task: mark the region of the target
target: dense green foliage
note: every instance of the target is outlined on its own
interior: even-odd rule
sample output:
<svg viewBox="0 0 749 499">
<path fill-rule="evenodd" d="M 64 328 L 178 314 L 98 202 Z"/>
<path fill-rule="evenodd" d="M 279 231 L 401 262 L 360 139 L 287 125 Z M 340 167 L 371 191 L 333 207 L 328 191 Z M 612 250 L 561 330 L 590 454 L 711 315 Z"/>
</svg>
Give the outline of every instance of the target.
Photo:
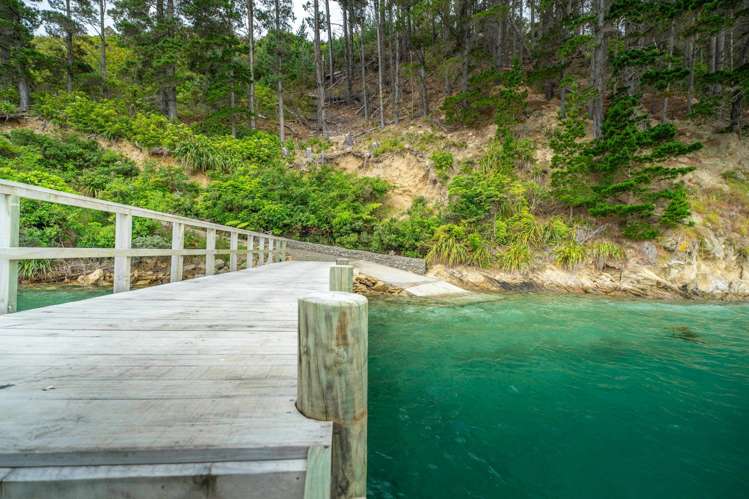
<svg viewBox="0 0 749 499">
<path fill-rule="evenodd" d="M 637 110 L 638 98 L 624 95 L 616 98 L 608 108 L 601 137 L 588 142 L 581 142 L 584 130 L 580 114 L 574 110 L 569 111 L 552 138 L 555 195 L 563 202 L 575 207 L 584 207 L 592 216 L 615 218 L 623 224 L 625 235 L 634 239 L 651 239 L 657 235 L 657 225 L 673 226 L 683 222 L 690 214 L 685 190 L 677 178 L 695 169 L 691 167 L 669 167 L 661 165 L 667 160 L 693 152 L 702 147 L 700 143 L 685 144 L 676 139 L 676 128 L 670 124 L 650 125 L 648 117 Z"/>
<path fill-rule="evenodd" d="M 325 167 L 304 173 L 290 169 L 280 160 L 278 152 L 269 160 L 246 157 L 242 166 L 227 174 L 216 174 L 214 181 L 206 189 L 192 181 L 181 168 L 150 165 L 141 170 L 132 162 L 115 153 L 103 150 L 96 142 L 69 135 L 58 138 L 23 130 L 0 134 L 0 177 L 63 191 L 75 192 L 132 205 L 302 238 L 309 240 L 362 248 L 391 248 L 416 254 L 423 250 L 417 241 L 409 243 L 399 238 L 414 237 L 408 229 L 403 236 L 387 222 L 380 228 L 381 206 L 389 185 L 375 178 L 361 178 Z M 111 215 L 42 203 L 24 201 L 22 212 L 22 244 L 34 246 L 112 246 L 114 234 Z M 139 238 L 159 237 L 168 244 L 169 233 L 156 222 L 136 219 L 134 237 L 137 246 Z"/>
</svg>

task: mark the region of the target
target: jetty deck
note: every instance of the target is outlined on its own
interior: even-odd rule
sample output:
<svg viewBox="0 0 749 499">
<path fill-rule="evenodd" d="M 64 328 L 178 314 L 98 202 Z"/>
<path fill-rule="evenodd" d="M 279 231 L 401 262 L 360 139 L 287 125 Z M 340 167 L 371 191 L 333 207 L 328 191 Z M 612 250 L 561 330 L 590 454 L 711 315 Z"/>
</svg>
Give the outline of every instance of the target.
<svg viewBox="0 0 749 499">
<path fill-rule="evenodd" d="M 309 453 L 331 446 L 332 423 L 305 418 L 295 408 L 297 377 L 297 299 L 311 292 L 328 290 L 329 263 L 288 261 L 76 302 L 0 316 L 0 478 L 3 497 L 214 497 L 303 497 Z M 49 496 L 52 482 L 56 492 Z"/>
</svg>

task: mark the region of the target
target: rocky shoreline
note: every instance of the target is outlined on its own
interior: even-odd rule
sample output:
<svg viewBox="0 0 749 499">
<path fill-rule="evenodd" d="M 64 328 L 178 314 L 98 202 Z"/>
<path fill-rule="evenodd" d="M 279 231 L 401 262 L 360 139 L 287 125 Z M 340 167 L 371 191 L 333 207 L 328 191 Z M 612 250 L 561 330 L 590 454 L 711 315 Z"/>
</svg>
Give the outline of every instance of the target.
<svg viewBox="0 0 749 499">
<path fill-rule="evenodd" d="M 715 301 L 749 301 L 749 262 L 735 259 L 729 260 L 685 260 L 671 259 L 661 265 L 647 265 L 634 259 L 616 264 L 609 264 L 600 270 L 591 265 L 583 265 L 571 270 L 562 269 L 550 263 L 524 272 L 504 272 L 499 270 L 460 266 L 452 267 L 437 265 L 430 268 L 428 275 L 471 291 L 480 292 L 546 292 L 602 295 L 656 299 L 681 299 Z M 78 275 L 49 274 L 52 279 L 40 279 L 26 282 L 26 284 L 70 284 L 91 287 L 112 285 L 113 278 L 111 266 L 103 265 L 92 270 L 88 267 Z M 141 259 L 133 265 L 132 288 L 140 288 L 169 282 L 169 262 L 158 259 Z M 358 272 L 354 280 L 354 292 L 367 296 L 409 296 L 404 288 Z M 185 263 L 185 279 L 204 276 L 204 266 L 200 261 L 196 263 Z M 228 264 L 217 258 L 217 273 L 228 271 Z"/>
<path fill-rule="evenodd" d="M 708 265 L 698 265 L 691 279 L 685 279 L 684 273 L 669 274 L 658 269 L 635 265 L 630 265 L 624 268 L 599 271 L 589 268 L 570 271 L 551 265 L 524 273 L 510 273 L 494 270 L 465 267 L 448 268 L 443 266 L 435 266 L 428 274 L 469 290 L 481 292 L 535 292 L 543 291 L 574 294 L 588 294 L 655 299 L 682 299 L 712 301 L 749 301 L 749 269 L 742 272 L 725 272 Z"/>
</svg>

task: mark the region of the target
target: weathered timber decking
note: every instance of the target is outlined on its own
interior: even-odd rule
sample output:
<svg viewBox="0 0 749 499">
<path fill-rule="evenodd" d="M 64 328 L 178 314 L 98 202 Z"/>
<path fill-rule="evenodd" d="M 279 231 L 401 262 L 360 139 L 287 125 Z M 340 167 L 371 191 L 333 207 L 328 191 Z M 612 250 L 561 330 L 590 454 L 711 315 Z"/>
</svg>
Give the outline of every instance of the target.
<svg viewBox="0 0 749 499">
<path fill-rule="evenodd" d="M 302 496 L 308 452 L 331 445 L 331 423 L 307 419 L 295 409 L 297 376 L 297 298 L 311 292 L 328 290 L 328 262 L 282 262 L 248 270 L 217 275 L 24 312 L 0 316 L 0 432 L 0 487 L 13 498 L 13 487 L 25 481 L 39 487 L 39 481 L 65 479 L 66 472 L 75 480 L 109 479 L 110 484 L 124 483 L 122 493 L 135 493 L 134 485 L 156 478 L 160 487 L 172 480 L 175 496 L 204 486 L 195 476 L 231 477 L 239 497 L 270 497 L 267 487 L 279 489 L 272 493 L 279 497 Z M 78 490 L 60 490 L 57 497 L 97 497 L 103 489 L 84 496 Z M 172 497 L 163 490 L 156 497 Z M 210 497 L 236 497 L 229 493 Z"/>
</svg>

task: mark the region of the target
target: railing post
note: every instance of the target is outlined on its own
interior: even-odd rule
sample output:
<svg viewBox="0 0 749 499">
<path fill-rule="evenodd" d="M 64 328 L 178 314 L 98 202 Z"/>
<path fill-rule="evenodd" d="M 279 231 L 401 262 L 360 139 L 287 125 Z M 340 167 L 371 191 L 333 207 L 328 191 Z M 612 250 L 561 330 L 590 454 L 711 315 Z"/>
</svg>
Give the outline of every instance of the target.
<svg viewBox="0 0 749 499">
<path fill-rule="evenodd" d="M 205 276 L 215 275 L 215 259 L 216 237 L 216 229 L 209 228 L 206 232 L 206 248 L 207 252 L 205 262 Z"/>
<path fill-rule="evenodd" d="M 184 224 L 176 222 L 172 222 L 172 244 L 171 246 L 173 250 L 184 250 L 184 236 L 185 228 Z M 170 282 L 178 282 L 183 279 L 184 257 L 180 255 L 172 255 L 171 259 Z"/>
<path fill-rule="evenodd" d="M 268 263 L 275 263 L 274 246 L 275 241 L 272 237 L 268 239 L 268 257 L 267 259 Z"/>
<path fill-rule="evenodd" d="M 131 249 L 132 237 L 132 215 L 125 213 L 116 213 L 115 230 L 115 249 L 126 250 Z M 114 261 L 114 275 L 113 292 L 116 293 L 128 291 L 130 290 L 131 257 L 127 256 L 115 256 Z"/>
<path fill-rule="evenodd" d="M 367 397 L 368 303 L 365 297 L 351 293 L 331 292 L 311 294 L 299 300 L 298 341 L 298 368 L 297 407 L 301 413 L 310 418 L 333 422 L 331 498 L 366 498 L 367 452 Z"/>
<path fill-rule="evenodd" d="M 281 252 L 280 257 L 282 262 L 286 261 L 287 255 L 287 241 L 282 241 L 281 244 Z"/>
<path fill-rule="evenodd" d="M 232 272 L 237 271 L 238 265 L 238 240 L 239 234 L 236 232 L 231 232 L 230 235 L 230 271 Z"/>
<path fill-rule="evenodd" d="M 254 264 L 254 236 L 250 234 L 251 235 L 247 235 L 247 255 L 246 268 L 248 269 L 253 268 Z"/>
<path fill-rule="evenodd" d="M 330 267 L 329 276 L 329 287 L 330 291 L 340 291 L 349 293 L 353 292 L 353 267 L 350 265 L 342 265 L 338 263 Z"/>
<path fill-rule="evenodd" d="M 259 236 L 258 247 L 258 266 L 262 266 L 264 264 L 265 258 L 265 238 L 261 236 L 260 238 Z"/>
<path fill-rule="evenodd" d="M 6 248 L 17 247 L 19 242 L 20 206 L 20 197 L 0 193 L 0 248 Z M 18 269 L 18 262 L 7 259 L 0 259 L 0 315 L 16 312 L 17 307 Z"/>
</svg>

